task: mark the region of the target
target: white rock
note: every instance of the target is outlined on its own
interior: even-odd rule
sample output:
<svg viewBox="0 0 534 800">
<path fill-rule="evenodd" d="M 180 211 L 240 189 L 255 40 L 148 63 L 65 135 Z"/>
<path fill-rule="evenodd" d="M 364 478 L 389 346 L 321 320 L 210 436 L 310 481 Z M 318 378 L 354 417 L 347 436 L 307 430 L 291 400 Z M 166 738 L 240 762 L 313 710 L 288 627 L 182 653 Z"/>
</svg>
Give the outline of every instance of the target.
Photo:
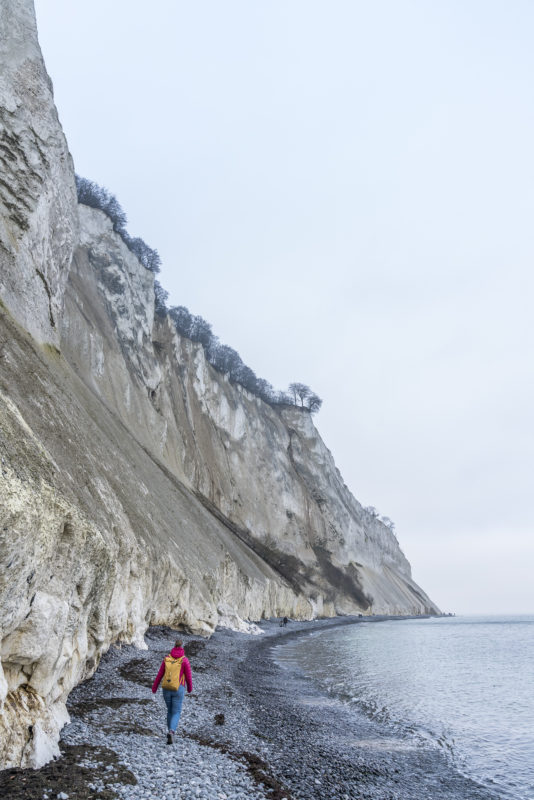
<svg viewBox="0 0 534 800">
<path fill-rule="evenodd" d="M 2 178 L 0 190 L 0 295 L 11 312 L 39 342 L 59 343 L 63 294 L 77 228 L 76 194 L 72 161 L 54 106 L 51 85 L 44 66 L 38 42 L 32 1 L 3 0 L 0 21 L 0 61 L 2 72 L 0 91 L 0 124 L 3 145 Z"/>
<path fill-rule="evenodd" d="M 262 634 L 263 632 L 259 626 L 253 623 L 248 622 L 242 619 L 230 605 L 226 603 L 220 603 L 217 610 L 219 614 L 218 627 L 227 628 L 239 632 L 255 635 Z"/>
</svg>

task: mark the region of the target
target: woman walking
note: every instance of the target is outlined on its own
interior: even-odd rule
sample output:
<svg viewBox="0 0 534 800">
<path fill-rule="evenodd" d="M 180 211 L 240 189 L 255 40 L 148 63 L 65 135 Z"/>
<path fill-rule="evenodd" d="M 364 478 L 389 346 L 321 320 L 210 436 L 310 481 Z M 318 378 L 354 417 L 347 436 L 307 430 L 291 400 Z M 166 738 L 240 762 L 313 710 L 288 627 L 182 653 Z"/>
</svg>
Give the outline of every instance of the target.
<svg viewBox="0 0 534 800">
<path fill-rule="evenodd" d="M 173 739 L 180 717 L 186 684 L 188 693 L 192 692 L 193 688 L 190 664 L 185 654 L 182 641 L 177 640 L 169 655 L 165 657 L 152 687 L 152 692 L 155 694 L 161 681 L 164 699 L 167 709 L 167 744 L 172 745 Z"/>
</svg>

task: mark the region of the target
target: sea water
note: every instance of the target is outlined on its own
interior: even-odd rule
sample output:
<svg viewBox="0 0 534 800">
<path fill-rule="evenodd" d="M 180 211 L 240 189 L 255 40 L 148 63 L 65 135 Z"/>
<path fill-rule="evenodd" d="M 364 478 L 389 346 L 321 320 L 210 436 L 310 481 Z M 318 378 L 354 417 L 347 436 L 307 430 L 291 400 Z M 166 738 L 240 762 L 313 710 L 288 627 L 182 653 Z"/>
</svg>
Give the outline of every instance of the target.
<svg viewBox="0 0 534 800">
<path fill-rule="evenodd" d="M 420 619 L 355 624 L 313 633 L 277 647 L 277 657 L 281 662 L 298 669 L 318 683 L 323 690 L 359 707 L 367 714 L 393 728 L 399 737 L 415 737 L 443 750 L 458 770 L 510 800 L 534 800 L 534 616 L 466 617 Z"/>
</svg>

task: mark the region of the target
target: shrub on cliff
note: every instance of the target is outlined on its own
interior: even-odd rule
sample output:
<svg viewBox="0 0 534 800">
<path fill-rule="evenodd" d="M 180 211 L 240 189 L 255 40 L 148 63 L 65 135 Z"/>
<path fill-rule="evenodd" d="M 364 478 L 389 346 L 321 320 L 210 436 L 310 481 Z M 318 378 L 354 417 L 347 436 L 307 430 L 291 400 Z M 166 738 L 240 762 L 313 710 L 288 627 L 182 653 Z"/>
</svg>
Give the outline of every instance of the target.
<svg viewBox="0 0 534 800">
<path fill-rule="evenodd" d="M 116 197 L 105 188 L 100 186 L 95 182 L 77 175 L 75 177 L 78 198 L 78 202 L 91 207 L 104 211 L 113 223 L 113 230 L 123 236 L 126 232 L 127 217 Z"/>
<path fill-rule="evenodd" d="M 193 315 L 185 306 L 174 306 L 167 311 L 177 331 L 180 335 L 202 344 L 208 361 L 217 371 L 227 375 L 232 382 L 243 386 L 246 390 L 259 397 L 270 405 L 296 405 L 313 414 L 319 410 L 323 401 L 306 385 L 299 383 L 294 383 L 290 385 L 288 392 L 277 392 L 268 381 L 255 375 L 254 371 L 244 363 L 237 351 L 227 345 L 221 343 L 218 337 L 213 334 L 211 326 L 202 317 Z"/>
<path fill-rule="evenodd" d="M 173 322 L 177 332 L 190 339 L 190 334 L 193 316 L 185 306 L 174 306 L 169 309 L 169 315 Z"/>
<path fill-rule="evenodd" d="M 321 398 L 316 394 L 311 391 L 306 400 L 306 406 L 311 413 L 315 413 L 319 411 L 321 407 L 323 402 Z"/>
<path fill-rule="evenodd" d="M 279 405 L 293 405 L 314 414 L 321 408 L 322 400 L 303 383 L 291 383 L 287 392 L 276 391 L 269 382 L 256 376 L 253 370 L 244 363 L 237 351 L 226 345 L 220 343 L 218 337 L 214 335 L 210 324 L 200 316 L 194 315 L 184 306 L 175 306 L 167 308 L 168 293 L 156 279 L 154 285 L 155 314 L 163 318 L 168 314 L 179 334 L 195 342 L 202 344 L 208 361 L 216 370 L 227 375 L 232 382 L 240 385 L 272 406 Z M 112 222 L 114 231 L 119 234 L 129 249 L 147 269 L 156 274 L 160 272 L 161 259 L 156 249 L 151 248 L 139 237 L 131 237 L 126 230 L 127 217 L 116 197 L 106 189 L 95 182 L 77 175 L 75 177 L 79 203 L 104 211 Z"/>
<path fill-rule="evenodd" d="M 140 237 L 131 237 L 126 230 L 127 217 L 116 197 L 105 188 L 90 180 L 76 175 L 75 177 L 78 199 L 79 203 L 101 210 L 109 217 L 112 222 L 114 231 L 119 234 L 129 249 L 147 269 L 155 273 L 160 272 L 161 260 L 157 250 L 149 247 Z"/>
<path fill-rule="evenodd" d="M 130 237 L 127 233 L 126 236 L 121 236 L 129 248 L 137 257 L 140 262 L 148 269 L 156 274 L 160 272 L 161 264 L 161 259 L 157 250 L 151 248 L 139 237 Z"/>
</svg>

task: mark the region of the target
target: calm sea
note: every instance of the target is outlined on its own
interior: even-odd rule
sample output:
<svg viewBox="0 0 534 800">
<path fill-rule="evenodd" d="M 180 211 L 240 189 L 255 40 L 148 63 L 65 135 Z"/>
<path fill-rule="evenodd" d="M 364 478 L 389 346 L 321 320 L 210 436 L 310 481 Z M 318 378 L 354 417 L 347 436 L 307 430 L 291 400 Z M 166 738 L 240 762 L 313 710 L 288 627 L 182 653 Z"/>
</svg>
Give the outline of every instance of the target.
<svg viewBox="0 0 534 800">
<path fill-rule="evenodd" d="M 511 617 L 463 617 L 366 623 L 341 627 L 301 637 L 277 648 L 277 659 L 299 669 L 318 683 L 324 690 L 360 707 L 369 715 L 394 728 L 397 735 L 424 739 L 445 752 L 458 770 L 499 793 L 501 797 L 516 800 L 534 800 L 534 616 Z"/>
</svg>

